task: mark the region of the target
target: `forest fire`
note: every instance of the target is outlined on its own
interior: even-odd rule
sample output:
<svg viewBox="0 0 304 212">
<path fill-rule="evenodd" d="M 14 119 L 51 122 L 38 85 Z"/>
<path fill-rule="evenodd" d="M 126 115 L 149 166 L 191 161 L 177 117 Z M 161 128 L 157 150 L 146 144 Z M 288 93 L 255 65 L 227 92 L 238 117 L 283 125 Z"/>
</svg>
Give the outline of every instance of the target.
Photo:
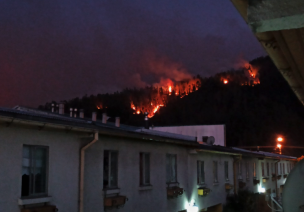
<svg viewBox="0 0 304 212">
<path fill-rule="evenodd" d="M 135 110 L 134 114 L 143 114 L 148 111 L 148 118 L 152 118 L 157 112 L 160 108 L 165 106 L 166 105 L 168 101 L 168 97 L 172 95 L 173 94 L 175 94 L 175 96 L 179 96 L 181 98 L 190 93 L 197 90 L 201 85 L 201 81 L 202 80 L 194 78 L 196 79 L 182 81 L 174 83 L 170 80 L 166 80 L 168 81 L 169 85 L 165 85 L 154 87 L 151 88 L 150 92 L 143 96 L 131 97 L 131 109 Z"/>
</svg>

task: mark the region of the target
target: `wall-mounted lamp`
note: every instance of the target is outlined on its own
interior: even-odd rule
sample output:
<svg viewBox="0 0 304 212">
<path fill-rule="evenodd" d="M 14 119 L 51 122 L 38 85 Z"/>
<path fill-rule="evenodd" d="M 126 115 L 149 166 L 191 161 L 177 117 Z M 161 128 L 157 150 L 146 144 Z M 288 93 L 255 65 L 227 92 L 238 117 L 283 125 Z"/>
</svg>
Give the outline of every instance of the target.
<svg viewBox="0 0 304 212">
<path fill-rule="evenodd" d="M 198 212 L 199 210 L 198 206 L 195 204 L 195 201 L 191 207 L 191 204 L 187 210 L 187 212 Z"/>
</svg>

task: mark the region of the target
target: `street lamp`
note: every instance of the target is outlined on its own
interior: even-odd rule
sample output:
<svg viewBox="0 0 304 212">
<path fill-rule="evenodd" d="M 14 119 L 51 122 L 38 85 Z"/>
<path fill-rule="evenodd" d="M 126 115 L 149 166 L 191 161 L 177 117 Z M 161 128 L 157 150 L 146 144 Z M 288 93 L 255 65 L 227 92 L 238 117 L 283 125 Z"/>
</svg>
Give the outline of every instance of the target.
<svg viewBox="0 0 304 212">
<path fill-rule="evenodd" d="M 277 146 L 279 149 L 279 154 L 281 154 L 281 149 L 282 145 L 281 144 L 277 144 Z"/>
<path fill-rule="evenodd" d="M 283 138 L 281 136 L 277 138 L 278 143 L 279 142 L 282 142 L 283 140 Z"/>
</svg>

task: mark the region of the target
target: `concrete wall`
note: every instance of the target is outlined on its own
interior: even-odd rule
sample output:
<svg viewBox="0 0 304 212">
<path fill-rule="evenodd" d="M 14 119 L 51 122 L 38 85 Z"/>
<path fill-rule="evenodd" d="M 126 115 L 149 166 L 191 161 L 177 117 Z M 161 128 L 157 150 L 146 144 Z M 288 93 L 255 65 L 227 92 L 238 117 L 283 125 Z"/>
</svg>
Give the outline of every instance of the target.
<svg viewBox="0 0 304 212">
<path fill-rule="evenodd" d="M 14 123 L 9 127 L 5 127 L 4 123 L 1 123 L 0 134 L 0 168 L 1 172 L 0 177 L 0 211 L 11 212 L 19 212 L 18 200 L 21 196 L 22 159 L 22 150 L 24 144 L 31 145 L 41 145 L 49 147 L 48 190 L 48 195 L 52 196 L 51 203 L 55 205 L 59 208 L 59 211 L 77 211 L 78 206 L 79 162 L 79 155 L 80 141 L 79 134 L 73 133 L 67 133 L 62 130 L 50 130 L 46 128 L 40 131 L 39 131 L 37 127 L 21 127 Z"/>
<path fill-rule="evenodd" d="M 103 158 L 104 150 L 114 150 L 118 151 L 118 186 L 120 190 L 120 195 L 127 196 L 129 200 L 122 209 L 112 209 L 113 212 L 143 211 L 147 212 L 162 211 L 175 212 L 187 209 L 191 201 L 195 201 L 200 209 L 206 208 L 224 202 L 226 197 L 224 174 L 224 161 L 229 161 L 229 171 L 230 183 L 233 183 L 232 158 L 228 155 L 213 154 L 207 153 L 189 154 L 189 149 L 182 146 L 164 144 L 152 142 L 100 136 L 99 141 L 89 148 L 86 153 L 85 184 L 85 211 L 93 212 L 102 210 L 104 206 L 103 201 L 104 196 L 103 189 Z M 177 178 L 180 185 L 178 185 L 186 190 L 183 195 L 175 199 L 168 199 L 166 189 L 166 154 L 177 154 Z M 148 190 L 139 190 L 139 152 L 149 152 L 151 160 L 150 169 L 150 177 L 153 188 Z M 198 197 L 197 192 L 197 173 L 196 160 L 205 160 L 206 184 L 212 191 L 209 196 L 203 197 Z M 218 169 L 219 185 L 213 185 L 213 180 L 212 161 L 218 161 Z"/>
<path fill-rule="evenodd" d="M 219 145 L 224 146 L 226 145 L 225 136 L 225 125 L 197 125 L 193 126 L 180 126 L 160 127 L 154 127 L 151 129 L 164 132 L 168 132 L 172 133 L 185 135 L 197 137 L 197 141 L 202 141 L 202 137 L 205 136 L 212 136 L 216 139 L 214 145 Z"/>
</svg>

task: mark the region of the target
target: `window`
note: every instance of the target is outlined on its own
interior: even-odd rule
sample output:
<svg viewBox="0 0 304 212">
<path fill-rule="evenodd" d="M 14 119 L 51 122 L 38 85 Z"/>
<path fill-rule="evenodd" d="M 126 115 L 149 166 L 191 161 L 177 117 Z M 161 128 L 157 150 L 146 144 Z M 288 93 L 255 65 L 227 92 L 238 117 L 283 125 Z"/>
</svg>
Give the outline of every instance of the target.
<svg viewBox="0 0 304 212">
<path fill-rule="evenodd" d="M 280 164 L 280 175 L 282 175 L 282 163 L 278 163 Z"/>
<path fill-rule="evenodd" d="M 173 182 L 177 182 L 177 167 L 176 160 L 177 156 L 174 154 L 167 154 L 166 157 L 166 175 L 167 183 Z"/>
<path fill-rule="evenodd" d="M 271 173 L 274 174 L 275 174 L 275 172 L 274 163 L 271 163 Z"/>
<path fill-rule="evenodd" d="M 253 166 L 253 177 L 256 178 L 256 163 L 254 161 Z"/>
<path fill-rule="evenodd" d="M 285 175 L 285 163 L 281 164 L 283 165 L 283 175 Z"/>
<path fill-rule="evenodd" d="M 266 166 L 267 172 L 267 176 L 269 176 L 269 163 L 267 162 Z"/>
<path fill-rule="evenodd" d="M 104 153 L 104 170 L 103 168 L 104 174 L 104 179 L 103 185 L 104 183 L 104 188 L 117 188 L 118 184 L 118 153 L 117 151 L 113 151 L 105 150 Z"/>
<path fill-rule="evenodd" d="M 205 178 L 204 165 L 204 161 L 197 161 L 197 183 L 200 184 L 204 184 L 205 182 Z"/>
<path fill-rule="evenodd" d="M 148 153 L 140 153 L 140 185 L 150 185 L 150 154 Z"/>
<path fill-rule="evenodd" d="M 242 180 L 242 164 L 239 160 L 238 165 L 238 179 L 241 180 Z"/>
<path fill-rule="evenodd" d="M 246 162 L 246 180 L 249 180 L 249 162 Z"/>
<path fill-rule="evenodd" d="M 225 180 L 228 181 L 229 181 L 229 174 L 228 170 L 229 166 L 228 165 L 228 161 L 225 161 Z"/>
<path fill-rule="evenodd" d="M 213 169 L 214 179 L 214 183 L 218 183 L 218 162 L 217 161 L 213 161 Z"/>
<path fill-rule="evenodd" d="M 265 176 L 264 167 L 264 162 L 261 162 L 262 176 L 263 178 Z"/>
<path fill-rule="evenodd" d="M 35 196 L 42 196 L 46 195 L 47 191 L 47 181 L 48 151 L 48 147 L 38 146 L 34 146 L 24 145 L 23 148 L 22 171 L 22 182 L 21 195 L 22 197 Z"/>
</svg>

